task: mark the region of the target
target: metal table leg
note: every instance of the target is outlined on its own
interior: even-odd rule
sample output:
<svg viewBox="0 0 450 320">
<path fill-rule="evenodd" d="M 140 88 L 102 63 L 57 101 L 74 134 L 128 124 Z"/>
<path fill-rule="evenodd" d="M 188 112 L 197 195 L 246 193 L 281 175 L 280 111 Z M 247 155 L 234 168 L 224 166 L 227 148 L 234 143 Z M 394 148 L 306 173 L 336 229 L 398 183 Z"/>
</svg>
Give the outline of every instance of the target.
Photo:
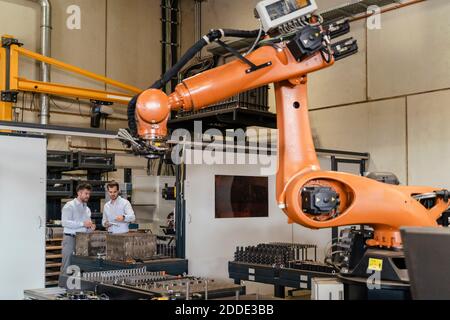
<svg viewBox="0 0 450 320">
<path fill-rule="evenodd" d="M 285 297 L 285 287 L 280 285 L 274 285 L 274 295 L 276 298 L 280 298 L 284 299 Z"/>
</svg>

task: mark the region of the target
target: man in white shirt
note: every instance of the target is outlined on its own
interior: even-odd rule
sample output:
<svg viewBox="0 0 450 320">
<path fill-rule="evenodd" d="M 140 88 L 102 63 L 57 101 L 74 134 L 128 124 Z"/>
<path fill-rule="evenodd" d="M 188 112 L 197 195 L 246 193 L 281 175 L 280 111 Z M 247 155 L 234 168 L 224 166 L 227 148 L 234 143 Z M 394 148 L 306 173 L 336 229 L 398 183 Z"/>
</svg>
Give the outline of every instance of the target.
<svg viewBox="0 0 450 320">
<path fill-rule="evenodd" d="M 123 198 L 119 195 L 120 191 L 119 184 L 116 182 L 112 182 L 107 185 L 107 190 L 109 194 L 111 200 L 106 203 L 104 207 L 103 214 L 102 224 L 110 233 L 117 234 L 129 233 L 129 224 L 135 222 L 135 215 L 131 205 L 129 201 Z"/>
<path fill-rule="evenodd" d="M 76 233 L 83 233 L 95 230 L 95 225 L 91 219 L 91 212 L 87 204 L 89 200 L 92 189 L 91 185 L 82 183 L 77 186 L 77 198 L 67 203 L 62 210 L 62 225 L 64 228 L 64 236 L 62 244 L 62 260 L 61 273 L 64 274 L 67 272 L 67 268 L 71 265 L 71 258 L 75 250 L 75 239 Z"/>
</svg>

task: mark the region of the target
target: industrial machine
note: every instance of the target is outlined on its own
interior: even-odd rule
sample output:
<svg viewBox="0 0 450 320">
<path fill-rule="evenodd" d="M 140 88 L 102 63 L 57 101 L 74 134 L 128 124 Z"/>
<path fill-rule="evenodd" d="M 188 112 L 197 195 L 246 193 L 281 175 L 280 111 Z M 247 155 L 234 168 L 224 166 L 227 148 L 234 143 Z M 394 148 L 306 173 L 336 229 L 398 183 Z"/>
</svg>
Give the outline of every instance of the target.
<svg viewBox="0 0 450 320">
<path fill-rule="evenodd" d="M 264 30 L 267 34 L 281 33 L 285 33 L 286 30 L 295 31 L 308 23 L 307 18 L 309 14 L 311 14 L 318 9 L 317 5 L 314 0 L 264 0 L 266 1 L 261 1 L 257 4 L 256 9 L 257 16 L 260 20 Z"/>
<path fill-rule="evenodd" d="M 348 24 L 339 23 L 323 26 L 321 16 L 313 14 L 316 6 L 314 1 L 267 1 L 259 2 L 256 10 L 262 25 L 261 30 L 247 31 L 223 29 L 213 30 L 202 38 L 181 58 L 179 62 L 149 89 L 134 97 L 129 104 L 129 133 L 122 130 L 118 136 L 138 154 L 153 157 L 161 156 L 169 149 L 167 124 L 171 111 L 195 111 L 239 93 L 271 83 L 275 84 L 279 144 L 278 148 L 277 199 L 278 206 L 287 216 L 290 223 L 296 223 L 314 229 L 356 225 L 370 226 L 374 231 L 364 244 L 365 250 L 360 262 L 365 268 L 360 268 L 364 273 L 350 273 L 344 276 L 362 278 L 361 284 L 366 288 L 367 270 L 381 272 L 381 282 L 383 278 L 384 266 L 396 266 L 402 258 L 402 241 L 399 227 L 407 226 L 438 227 L 437 221 L 449 206 L 449 191 L 428 187 L 401 186 L 380 182 L 369 178 L 344 173 L 322 171 L 314 147 L 309 120 L 307 92 L 308 74 L 330 67 L 338 60 L 355 53 L 358 49 L 356 41 L 350 38 L 331 44 L 332 39 L 349 31 Z M 183 80 L 169 96 L 161 90 L 164 84 L 171 80 L 195 54 L 212 42 L 218 43 L 235 55 L 236 60 Z M 256 38 L 254 46 L 245 56 L 233 51 L 221 39 L 226 37 Z M 407 279 L 398 277 L 389 284 L 407 283 Z"/>
<path fill-rule="evenodd" d="M 337 269 L 330 264 L 317 261 L 317 245 L 294 243 L 266 243 L 253 246 L 241 247 L 237 247 L 234 256 L 234 261 L 228 262 L 228 270 L 229 276 L 237 285 L 243 281 L 248 281 L 270 285 L 274 286 L 274 296 L 278 298 L 285 298 L 286 288 L 293 288 L 289 292 L 290 296 L 296 291 L 313 289 L 313 279 L 337 277 Z"/>
<path fill-rule="evenodd" d="M 238 299 L 241 294 L 245 294 L 245 287 L 240 285 L 236 285 L 231 282 L 183 275 L 179 276 L 170 275 L 165 272 L 155 271 L 148 271 L 146 267 L 115 270 L 107 270 L 95 272 L 86 272 L 72 277 L 80 282 L 77 290 L 56 291 L 47 291 L 47 293 L 53 293 L 56 300 L 132 300 L 136 299 L 145 300 L 205 300 L 219 298 L 223 298 Z M 28 295 L 37 298 L 46 292 L 36 292 L 30 291 Z M 68 276 L 63 276 L 65 281 Z M 67 280 L 62 283 L 68 283 Z"/>
</svg>

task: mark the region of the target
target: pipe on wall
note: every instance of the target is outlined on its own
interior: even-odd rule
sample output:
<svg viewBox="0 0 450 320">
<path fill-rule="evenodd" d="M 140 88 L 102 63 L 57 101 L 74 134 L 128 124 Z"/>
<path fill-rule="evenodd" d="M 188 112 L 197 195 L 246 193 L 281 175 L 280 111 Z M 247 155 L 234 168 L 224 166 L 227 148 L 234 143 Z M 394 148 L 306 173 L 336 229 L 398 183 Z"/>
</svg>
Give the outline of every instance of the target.
<svg viewBox="0 0 450 320">
<path fill-rule="evenodd" d="M 195 0 L 194 9 L 194 33 L 195 41 L 196 41 L 202 37 L 202 0 Z M 202 58 L 202 51 L 197 52 L 197 58 L 200 59 Z"/>
<path fill-rule="evenodd" d="M 174 66 L 178 62 L 180 45 L 179 42 L 180 20 L 180 4 L 179 0 L 161 0 L 161 11 L 162 33 L 162 70 L 164 74 Z M 172 92 L 178 83 L 178 77 L 173 77 L 170 81 L 170 88 L 165 83 L 162 91 Z"/>
<path fill-rule="evenodd" d="M 29 0 L 39 4 L 41 9 L 40 28 L 40 52 L 42 55 L 50 57 L 51 55 L 51 32 L 52 28 L 51 17 L 51 4 L 49 0 Z M 50 111 L 49 113 L 49 96 L 46 94 L 40 94 L 40 124 L 45 125 L 49 124 Z M 50 65 L 49 65 L 41 61 L 40 68 L 40 80 L 44 82 L 50 82 L 51 78 L 50 71 Z"/>
</svg>

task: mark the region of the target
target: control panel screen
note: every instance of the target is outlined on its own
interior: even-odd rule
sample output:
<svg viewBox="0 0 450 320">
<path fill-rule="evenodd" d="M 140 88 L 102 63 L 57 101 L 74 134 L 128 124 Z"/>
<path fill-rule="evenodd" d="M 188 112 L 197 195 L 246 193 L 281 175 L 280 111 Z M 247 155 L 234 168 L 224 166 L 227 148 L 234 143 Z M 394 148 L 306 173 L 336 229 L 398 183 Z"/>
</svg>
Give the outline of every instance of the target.
<svg viewBox="0 0 450 320">
<path fill-rule="evenodd" d="M 311 2 L 308 0 L 281 0 L 267 6 L 266 8 L 271 20 L 273 21 L 282 17 L 290 14 L 301 9 L 303 9 L 311 5 Z"/>
</svg>

